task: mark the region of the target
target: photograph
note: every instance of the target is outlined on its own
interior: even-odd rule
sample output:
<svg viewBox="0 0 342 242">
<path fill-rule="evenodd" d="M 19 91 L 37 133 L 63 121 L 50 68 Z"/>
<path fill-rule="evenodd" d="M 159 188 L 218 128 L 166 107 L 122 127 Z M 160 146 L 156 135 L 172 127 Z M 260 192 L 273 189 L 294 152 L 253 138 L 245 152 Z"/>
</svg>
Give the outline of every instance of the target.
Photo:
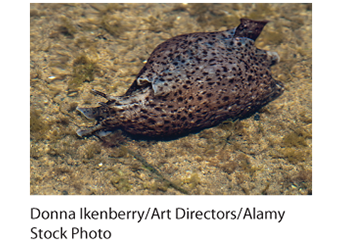
<svg viewBox="0 0 342 242">
<path fill-rule="evenodd" d="M 244 195 L 312 195 L 312 3 L 30 3 L 30 195 Z"/>
</svg>

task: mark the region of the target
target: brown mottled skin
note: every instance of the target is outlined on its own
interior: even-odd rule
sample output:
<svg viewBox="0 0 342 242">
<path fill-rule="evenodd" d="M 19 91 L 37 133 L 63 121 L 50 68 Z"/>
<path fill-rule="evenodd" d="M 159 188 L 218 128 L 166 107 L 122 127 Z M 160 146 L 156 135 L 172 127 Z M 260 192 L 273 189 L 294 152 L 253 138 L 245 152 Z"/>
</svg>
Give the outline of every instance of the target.
<svg viewBox="0 0 342 242">
<path fill-rule="evenodd" d="M 235 29 L 217 32 L 192 33 L 174 37 L 162 43 L 154 50 L 135 80 L 124 96 L 115 97 L 93 90 L 94 93 L 102 96 L 108 100 L 99 107 L 91 108 L 78 108 L 87 118 L 94 118 L 98 121 L 95 126 L 80 130 L 76 133 L 81 136 L 105 134 L 102 131 L 122 129 L 131 134 L 159 138 L 164 138 L 182 135 L 216 125 L 229 118 L 233 119 L 246 117 L 281 95 L 284 90 L 282 83 L 273 79 L 270 72 L 270 66 L 278 62 L 279 58 L 276 53 L 258 49 L 253 44 L 268 21 L 256 21 L 242 18 L 240 25 Z"/>
</svg>

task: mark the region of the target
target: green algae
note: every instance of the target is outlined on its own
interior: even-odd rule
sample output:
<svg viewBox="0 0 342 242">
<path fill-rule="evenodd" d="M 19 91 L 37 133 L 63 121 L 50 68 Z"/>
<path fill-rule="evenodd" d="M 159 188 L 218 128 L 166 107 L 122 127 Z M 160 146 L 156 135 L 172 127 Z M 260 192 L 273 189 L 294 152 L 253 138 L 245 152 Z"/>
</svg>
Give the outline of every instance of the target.
<svg viewBox="0 0 342 242">
<path fill-rule="evenodd" d="M 42 112 L 36 109 L 32 108 L 31 107 L 30 114 L 30 130 L 31 136 L 38 140 L 46 138 L 45 137 L 46 133 L 49 129 L 49 126 L 47 122 L 43 120 L 42 116 L 41 115 Z"/>
<path fill-rule="evenodd" d="M 148 23 L 148 29 L 153 32 L 159 33 L 160 32 L 166 32 L 169 30 L 174 27 L 175 21 L 177 18 L 176 16 L 172 16 L 168 17 L 164 20 L 165 19 L 160 20 L 157 15 L 157 17 L 151 15 L 147 18 L 144 19 L 144 22 Z"/>
<path fill-rule="evenodd" d="M 286 35 L 283 32 L 282 28 L 278 28 L 277 31 L 264 31 L 267 33 L 265 33 L 263 38 L 264 42 L 268 43 L 270 45 L 279 45 L 286 39 Z"/>
<path fill-rule="evenodd" d="M 306 189 L 311 189 L 312 183 L 312 170 L 310 169 L 305 169 L 303 168 L 297 173 L 291 177 L 291 182 L 297 186 Z"/>
<path fill-rule="evenodd" d="M 188 191 L 180 187 L 176 184 L 170 181 L 163 176 L 155 167 L 150 164 L 140 155 L 133 151 L 129 149 L 127 149 L 129 154 L 130 154 L 136 158 L 139 162 L 141 162 L 144 167 L 148 170 L 154 174 L 155 174 L 164 182 L 166 182 L 167 186 L 171 187 L 175 189 L 184 194 L 188 194 Z"/>
<path fill-rule="evenodd" d="M 220 168 L 225 172 L 229 174 L 233 173 L 239 166 L 238 162 L 233 160 L 231 161 L 227 161 L 222 164 L 219 165 Z"/>
<path fill-rule="evenodd" d="M 93 143 L 89 145 L 86 148 L 86 150 L 84 154 L 84 158 L 88 159 L 92 159 L 97 155 L 101 154 L 101 145 L 98 143 Z"/>
<path fill-rule="evenodd" d="M 58 30 L 59 32 L 68 37 L 73 38 L 77 31 L 76 27 L 74 25 L 70 19 L 65 16 L 61 16 L 60 19 L 61 24 L 59 25 Z"/>
<path fill-rule="evenodd" d="M 132 185 L 129 182 L 127 178 L 121 171 L 117 171 L 116 174 L 113 175 L 110 180 L 111 184 L 117 189 L 121 192 L 127 192 L 131 190 L 132 189 Z"/>
<path fill-rule="evenodd" d="M 298 148 L 307 146 L 307 144 L 306 140 L 312 138 L 311 133 L 306 130 L 302 128 L 298 128 L 284 136 L 283 141 L 284 145 L 287 147 L 296 147 Z"/>
<path fill-rule="evenodd" d="M 237 26 L 239 23 L 238 19 L 240 18 L 234 13 L 227 15 L 226 12 L 221 9 L 222 5 L 221 4 L 199 3 L 191 3 L 189 4 L 188 5 L 188 9 L 187 9 L 190 15 L 195 17 L 198 23 L 202 28 L 203 29 L 210 26 L 214 26 L 216 28 L 233 26 Z"/>
<path fill-rule="evenodd" d="M 272 4 L 266 3 L 255 3 L 257 4 L 253 4 L 254 6 L 253 10 L 247 16 L 247 18 L 254 19 L 259 19 L 259 20 L 267 18 L 273 14 L 274 9 L 272 8 Z"/>
<path fill-rule="evenodd" d="M 124 32 L 128 30 L 127 26 L 122 22 L 120 18 L 109 14 L 105 14 L 107 15 L 102 16 L 100 24 L 102 27 L 104 29 L 110 34 L 113 36 L 117 37 L 124 33 Z"/>
<path fill-rule="evenodd" d="M 183 179 L 182 184 L 186 184 L 191 188 L 189 189 L 194 189 L 199 183 L 200 185 L 200 178 L 198 174 L 199 173 L 192 173 L 190 177 L 186 178 Z"/>
<path fill-rule="evenodd" d="M 282 150 L 281 151 L 281 152 L 284 158 L 286 158 L 289 162 L 293 164 L 297 164 L 297 163 L 305 161 L 307 156 L 307 152 L 293 148 L 286 148 Z"/>
<path fill-rule="evenodd" d="M 89 82 L 94 80 L 94 76 L 98 69 L 97 61 L 89 58 L 90 57 L 84 54 L 81 54 L 74 59 L 73 64 L 73 71 L 71 80 L 68 83 L 68 88 L 71 89 L 76 89 L 81 86 L 83 82 L 87 81 Z"/>
</svg>

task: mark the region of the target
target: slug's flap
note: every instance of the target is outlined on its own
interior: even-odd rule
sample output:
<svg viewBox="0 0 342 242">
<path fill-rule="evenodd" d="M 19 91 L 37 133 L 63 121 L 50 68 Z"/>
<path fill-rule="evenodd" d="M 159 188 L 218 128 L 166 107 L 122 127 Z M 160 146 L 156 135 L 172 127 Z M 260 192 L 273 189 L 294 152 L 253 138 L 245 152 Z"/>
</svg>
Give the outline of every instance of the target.
<svg viewBox="0 0 342 242">
<path fill-rule="evenodd" d="M 171 92 L 171 87 L 170 87 L 168 82 L 161 78 L 157 78 L 152 82 L 152 86 L 154 93 L 155 96 L 164 96 Z"/>
<path fill-rule="evenodd" d="M 170 86 L 169 88 L 169 83 L 164 80 L 165 79 L 159 78 L 155 78 L 151 79 L 151 80 L 145 77 L 139 77 L 137 80 L 137 85 L 140 86 L 146 86 L 147 84 L 151 84 L 153 91 L 154 95 L 157 96 L 164 96 L 168 94 L 171 90 Z"/>
<path fill-rule="evenodd" d="M 241 18 L 240 21 L 240 25 L 236 28 L 235 32 L 234 37 L 244 37 L 249 38 L 255 41 L 257 39 L 264 27 L 269 21 L 266 20 L 260 21 L 253 20 L 245 18 Z"/>
</svg>

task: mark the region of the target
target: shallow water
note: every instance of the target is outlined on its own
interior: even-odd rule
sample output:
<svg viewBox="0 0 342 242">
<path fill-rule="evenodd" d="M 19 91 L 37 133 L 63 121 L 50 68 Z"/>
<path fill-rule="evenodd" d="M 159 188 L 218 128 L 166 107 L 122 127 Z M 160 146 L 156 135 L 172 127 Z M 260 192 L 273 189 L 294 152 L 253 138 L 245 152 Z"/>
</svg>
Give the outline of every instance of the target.
<svg viewBox="0 0 342 242">
<path fill-rule="evenodd" d="M 312 78 L 311 74 L 312 22 L 311 4 L 77 4 L 31 4 L 31 57 L 30 61 L 31 105 L 31 194 L 173 194 L 268 194 L 312 194 L 312 154 L 311 150 L 312 106 Z M 89 94 L 92 88 L 115 95 L 124 94 L 155 47 L 162 42 L 174 36 L 185 33 L 231 29 L 237 26 L 241 17 L 270 20 L 255 43 L 258 48 L 277 51 L 282 61 L 271 69 L 274 78 L 283 82 L 285 86 L 284 94 L 260 110 L 259 114 L 237 122 L 228 121 L 218 126 L 171 141 L 135 140 L 117 131 L 102 142 L 96 137 L 81 139 L 75 134 L 79 126 L 91 126 L 93 122 L 84 118 L 75 108 L 79 105 L 95 105 L 104 99 Z"/>
</svg>

